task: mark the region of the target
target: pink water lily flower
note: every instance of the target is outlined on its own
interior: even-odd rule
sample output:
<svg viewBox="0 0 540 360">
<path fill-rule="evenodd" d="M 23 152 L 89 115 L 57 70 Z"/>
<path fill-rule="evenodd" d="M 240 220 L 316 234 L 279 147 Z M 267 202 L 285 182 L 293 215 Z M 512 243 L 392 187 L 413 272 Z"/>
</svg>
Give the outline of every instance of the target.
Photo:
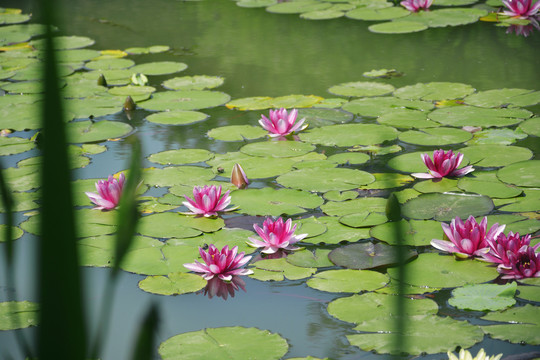
<svg viewBox="0 0 540 360">
<path fill-rule="evenodd" d="M 433 1 L 434 0 L 404 0 L 399 3 L 409 11 L 413 12 L 417 12 L 420 10 L 426 10 L 432 5 Z"/>
<path fill-rule="evenodd" d="M 251 256 L 245 256 L 244 252 L 238 253 L 238 247 L 234 246 L 231 250 L 226 244 L 220 252 L 212 243 L 206 252 L 203 248 L 199 248 L 200 255 L 204 263 L 198 262 L 183 264 L 186 268 L 197 273 L 201 273 L 205 280 L 210 280 L 216 276 L 220 279 L 226 281 L 231 281 L 233 276 L 238 275 L 248 275 L 254 272 L 251 270 L 242 268 L 251 258 Z"/>
<path fill-rule="evenodd" d="M 291 134 L 291 133 L 300 131 L 304 129 L 309 125 L 304 125 L 305 117 L 297 122 L 298 109 L 293 109 L 289 115 L 285 107 L 278 110 L 269 110 L 269 118 L 263 115 L 259 122 L 262 127 L 269 132 L 269 137 L 282 137 Z"/>
<path fill-rule="evenodd" d="M 434 239 L 431 241 L 431 245 L 440 250 L 447 252 L 453 253 L 460 258 L 466 258 L 476 256 L 480 257 L 489 251 L 489 243 L 495 240 L 504 229 L 505 225 L 499 226 L 497 222 L 487 232 L 487 217 L 484 217 L 479 225 L 474 217 L 470 216 L 465 223 L 458 217 L 452 220 L 450 224 L 441 223 L 445 236 L 449 241 Z"/>
<path fill-rule="evenodd" d="M 459 153 L 454 154 L 452 150 L 446 152 L 441 149 L 439 150 L 435 150 L 433 156 L 433 162 L 428 154 L 422 154 L 421 157 L 428 169 L 428 173 L 412 173 L 411 175 L 417 178 L 429 179 L 430 178 L 457 177 L 461 177 L 475 170 L 473 166 L 469 165 L 457 170 L 463 159 L 463 154 Z"/>
<path fill-rule="evenodd" d="M 246 188 L 249 184 L 249 181 L 245 173 L 240 164 L 235 164 L 233 167 L 231 175 L 231 183 L 235 185 L 237 188 L 242 189 Z"/>
<path fill-rule="evenodd" d="M 499 265 L 497 269 L 499 273 L 501 273 L 503 279 L 520 279 L 525 278 L 540 277 L 540 253 L 535 252 L 534 248 L 530 246 L 525 246 L 515 253 L 508 252 L 508 259 L 511 266 L 508 267 L 502 264 Z"/>
<path fill-rule="evenodd" d="M 530 246 L 531 235 L 526 235 L 522 237 L 517 233 L 509 232 L 508 236 L 503 233 L 499 234 L 499 236 L 492 241 L 488 241 L 489 248 L 490 248 L 488 253 L 482 255 L 482 260 L 499 264 L 501 264 L 506 267 L 511 267 L 511 262 L 508 255 L 517 253 L 526 247 Z M 532 247 L 535 251 L 540 247 L 540 243 Z"/>
<path fill-rule="evenodd" d="M 94 209 L 105 210 L 110 210 L 115 208 L 119 205 L 120 198 L 125 181 L 125 176 L 122 172 L 118 177 L 109 176 L 107 180 L 99 180 L 95 185 L 98 193 L 84 192 L 95 205 Z"/>
<path fill-rule="evenodd" d="M 526 19 L 536 15 L 540 9 L 540 1 L 536 1 L 533 6 L 532 0 L 502 0 L 503 4 L 509 9 L 504 11 L 503 10 L 502 14 L 523 19 Z"/>
<path fill-rule="evenodd" d="M 246 243 L 253 247 L 262 247 L 261 253 L 270 254 L 276 253 L 279 250 L 296 250 L 300 248 L 292 246 L 304 238 L 309 234 L 294 235 L 297 225 L 292 226 L 292 222 L 289 218 L 285 223 L 280 216 L 275 222 L 271 218 L 267 218 L 263 223 L 263 228 L 260 228 L 256 223 L 253 226 L 255 230 L 262 240 L 259 240 L 255 238 L 249 237 L 250 242 Z"/>
<path fill-rule="evenodd" d="M 193 200 L 187 196 L 185 196 L 187 201 L 182 203 L 191 211 L 192 214 L 198 215 L 202 215 L 206 217 L 217 216 L 219 212 L 234 210 L 234 208 L 225 209 L 231 203 L 231 198 L 229 195 L 230 191 L 226 191 L 223 195 L 221 194 L 222 190 L 221 186 L 216 187 L 215 185 L 201 187 L 195 186 L 193 190 Z"/>
</svg>

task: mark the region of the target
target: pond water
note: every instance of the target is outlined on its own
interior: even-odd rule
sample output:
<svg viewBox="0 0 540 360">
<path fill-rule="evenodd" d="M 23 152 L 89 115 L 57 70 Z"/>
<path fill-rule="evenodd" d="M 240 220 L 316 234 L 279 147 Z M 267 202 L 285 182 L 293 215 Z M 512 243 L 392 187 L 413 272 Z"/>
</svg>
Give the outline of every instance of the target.
<svg viewBox="0 0 540 360">
<path fill-rule="evenodd" d="M 344 18 L 320 21 L 307 21 L 295 15 L 269 13 L 262 8 L 241 8 L 233 1 L 121 0 L 59 1 L 59 28 L 62 35 L 85 36 L 95 40 L 92 49 L 121 49 L 159 45 L 171 46 L 171 50 L 163 53 L 129 56 L 138 64 L 154 61 L 173 61 L 186 63 L 189 68 L 178 74 L 149 76 L 149 85 L 162 91 L 162 82 L 175 76 L 194 75 L 220 76 L 226 80 L 217 90 L 229 94 L 232 100 L 256 96 L 278 97 L 296 94 L 335 98 L 328 90 L 332 86 L 346 82 L 369 81 L 362 73 L 375 69 L 396 69 L 405 75 L 380 81 L 398 88 L 419 83 L 448 82 L 468 84 L 478 91 L 509 88 L 539 90 L 540 33 L 534 33 L 527 38 L 505 33 L 505 29 L 484 21 L 457 27 L 432 28 L 417 33 L 388 35 L 371 33 L 367 27 L 372 23 Z M 116 289 L 108 340 L 101 359 L 128 359 L 137 327 L 147 306 L 153 302 L 158 304 L 161 319 L 158 337 L 159 344 L 177 334 L 208 328 L 227 326 L 257 327 L 279 334 L 289 342 L 289 349 L 284 358 L 313 356 L 344 360 L 366 358 L 374 360 L 387 357 L 350 345 L 345 335 L 357 334 L 352 323 L 339 320 L 328 313 L 327 306 L 333 300 L 350 294 L 324 292 L 306 286 L 306 279 L 263 282 L 246 277 L 246 291 L 239 291 L 226 301 L 218 297 L 210 298 L 199 292 L 174 296 L 161 296 L 142 291 L 137 285 L 145 276 L 124 272 L 121 276 Z M 147 159 L 151 154 L 174 149 L 205 149 L 221 154 L 239 150 L 246 142 L 214 140 L 205 134 L 211 129 L 231 125 L 256 125 L 261 114 L 267 114 L 268 110 L 241 111 L 218 107 L 202 110 L 210 119 L 185 126 L 161 125 L 144 120 L 152 112 L 139 109 L 128 118 L 123 112 L 107 115 L 105 119 L 127 123 L 134 127 L 142 143 L 145 167 L 161 167 Z M 16 243 L 17 259 L 17 289 L 6 289 L 4 277 L 0 277 L 0 300 L 5 301 L 9 291 L 19 300 L 35 301 L 33 256 L 36 238 L 27 232 Z M 104 178 L 127 167 L 131 148 L 122 140 L 102 142 L 108 150 L 92 156 L 90 165 L 73 171 L 76 179 Z M 109 269 L 89 267 L 84 269 L 86 301 L 89 319 L 96 319 Z M 474 355 L 482 347 L 489 354 L 519 354 L 540 349 L 536 346 L 491 339 L 488 335 L 470 349 Z M 440 315 L 481 325 L 483 312 L 460 310 L 448 304 L 450 289 L 434 292 Z M 350 167 L 369 172 L 396 172 L 386 164 L 395 154 L 374 157 L 366 164 Z M 0 332 L 0 350 L 18 358 L 13 331 Z M 261 223 L 262 219 L 235 214 L 225 216 L 228 223 L 250 230 L 252 221 Z M 540 152 L 540 145 L 536 136 L 529 136 L 513 144 L 531 149 L 535 160 Z M 1 6 L 21 8 L 25 14 L 36 11 L 35 2 L 3 0 Z M 397 140 L 392 143 L 404 147 L 404 152 L 431 151 L 439 147 L 407 143 Z M 38 150 L 4 157 L 4 166 L 14 167 L 18 161 L 36 155 Z M 317 151 L 328 155 L 344 152 L 349 146 L 323 146 L 317 146 Z M 253 188 L 280 187 L 273 178 L 255 180 Z M 308 245 L 309 249 L 334 249 L 340 244 Z M 166 188 L 152 188 L 147 194 L 158 197 L 166 193 Z M 302 218 L 323 213 L 318 207 L 302 214 Z M 376 124 L 374 118 L 358 117 L 355 122 Z M 423 355 L 427 359 L 443 359 L 446 354 Z M 534 114 L 540 113 L 540 105 L 525 107 Z M 519 298 L 516 305 L 539 304 Z M 17 136 L 30 137 L 34 132 L 15 132 Z M 19 222 L 26 219 L 22 212 L 16 215 Z M 18 330 L 31 336 L 32 329 Z M 463 143 L 444 148 L 463 148 Z M 419 247 L 419 252 L 430 252 L 424 247 Z"/>
</svg>

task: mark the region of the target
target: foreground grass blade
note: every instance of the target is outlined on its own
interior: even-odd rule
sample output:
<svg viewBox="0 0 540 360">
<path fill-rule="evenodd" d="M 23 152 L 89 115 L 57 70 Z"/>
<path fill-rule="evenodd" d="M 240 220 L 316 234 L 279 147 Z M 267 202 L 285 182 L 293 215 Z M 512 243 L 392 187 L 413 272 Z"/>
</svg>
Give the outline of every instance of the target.
<svg viewBox="0 0 540 360">
<path fill-rule="evenodd" d="M 71 183 L 68 161 L 66 138 L 62 108 L 57 79 L 57 71 L 52 36 L 54 1 L 49 0 L 40 3 L 43 21 L 47 29 L 45 37 L 46 48 L 43 72 L 44 82 L 44 94 L 42 112 L 43 137 L 42 141 L 43 161 L 42 170 L 41 235 L 38 254 L 38 269 L 40 312 L 40 323 L 38 329 L 38 356 L 40 360 L 57 359 L 81 360 L 85 358 L 86 351 L 80 271 L 76 246 L 76 235 L 72 202 Z"/>
<path fill-rule="evenodd" d="M 157 330 L 159 318 L 158 313 L 157 307 L 153 304 L 148 311 L 142 324 L 141 324 L 134 348 L 133 354 L 131 358 L 133 360 L 152 360 L 155 350 L 155 346 L 154 342 L 155 338 L 155 334 Z"/>
</svg>

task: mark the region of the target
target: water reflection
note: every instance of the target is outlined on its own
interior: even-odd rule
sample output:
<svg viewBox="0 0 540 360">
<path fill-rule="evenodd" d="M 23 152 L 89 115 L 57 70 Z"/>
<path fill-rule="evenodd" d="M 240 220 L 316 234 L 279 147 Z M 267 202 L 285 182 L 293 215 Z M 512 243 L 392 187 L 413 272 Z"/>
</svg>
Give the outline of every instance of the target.
<svg viewBox="0 0 540 360">
<path fill-rule="evenodd" d="M 223 298 L 225 300 L 227 300 L 229 296 L 234 298 L 235 292 L 241 289 L 246 293 L 245 285 L 245 281 L 239 276 L 233 276 L 231 281 L 224 281 L 216 277 L 213 278 L 207 281 L 207 286 L 200 292 L 204 291 L 204 295 L 209 297 L 211 299 L 216 296 Z"/>
<path fill-rule="evenodd" d="M 516 35 L 521 36 L 527 37 L 533 33 L 535 28 L 540 31 L 540 26 L 536 21 L 535 24 L 533 23 L 526 25 L 511 25 L 507 28 L 506 33 L 509 34 L 514 32 Z"/>
</svg>

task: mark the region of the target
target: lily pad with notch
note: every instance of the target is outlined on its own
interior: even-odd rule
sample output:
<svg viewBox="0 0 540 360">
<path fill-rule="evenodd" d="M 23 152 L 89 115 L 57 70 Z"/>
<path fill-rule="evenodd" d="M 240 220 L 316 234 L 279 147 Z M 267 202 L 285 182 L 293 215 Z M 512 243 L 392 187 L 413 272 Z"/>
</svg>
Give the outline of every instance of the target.
<svg viewBox="0 0 540 360">
<path fill-rule="evenodd" d="M 90 120 L 85 121 L 71 122 L 66 125 L 66 130 L 70 141 L 74 143 L 83 143 L 103 141 L 109 139 L 122 137 L 132 132 L 133 128 L 128 124 L 120 122 L 114 121 L 103 120 L 95 122 Z"/>
<path fill-rule="evenodd" d="M 521 344 L 525 343 L 529 345 L 540 345 L 540 308 L 531 304 L 527 304 L 521 307 L 516 307 L 505 310 L 501 312 L 491 312 L 481 318 L 483 320 L 499 322 L 504 324 L 494 324 L 481 326 L 482 330 L 492 338 L 511 342 Z"/>
<path fill-rule="evenodd" d="M 162 85 L 165 89 L 172 90 L 204 90 L 213 88 L 218 87 L 224 83 L 224 78 L 219 76 L 196 75 L 192 76 L 177 77 L 169 79 L 163 82 Z"/>
<path fill-rule="evenodd" d="M 526 187 L 540 187 L 540 160 L 528 160 L 526 161 L 517 162 L 506 166 L 497 171 L 497 177 L 505 183 Z"/>
<path fill-rule="evenodd" d="M 146 110 L 164 111 L 181 110 L 196 110 L 214 107 L 225 104 L 230 99 L 229 95 L 221 92 L 205 90 L 182 90 L 178 91 L 170 91 L 155 93 L 151 99 L 138 103 L 137 105 Z"/>
<path fill-rule="evenodd" d="M 347 269 L 339 269 L 337 270 L 329 270 L 318 273 L 311 278 L 306 283 L 306 285 L 317 290 L 336 293 L 358 293 L 364 291 L 372 291 L 384 287 L 389 281 L 389 277 L 385 274 L 376 271 Z"/>
<path fill-rule="evenodd" d="M 400 220 L 399 225 L 398 233 L 394 227 L 397 223 L 386 223 L 373 227 L 369 233 L 375 238 L 391 245 L 398 245 L 397 233 L 401 236 L 401 244 L 409 246 L 429 246 L 432 239 L 442 239 L 444 234 L 440 222 L 431 220 Z"/>
<path fill-rule="evenodd" d="M 392 85 L 376 82 L 358 81 L 356 82 L 349 82 L 336 85 L 333 86 L 328 89 L 328 92 L 335 95 L 349 97 L 364 97 L 379 96 L 386 95 L 393 92 L 395 89 Z"/>
<path fill-rule="evenodd" d="M 483 195 L 452 193 L 428 193 L 421 195 L 406 202 L 402 207 L 402 212 L 403 216 L 413 219 L 427 220 L 432 219 L 440 221 L 449 221 L 456 217 L 465 218 L 471 215 L 476 216 L 484 215 L 490 213 L 494 206 L 492 200 L 488 197 Z"/>
<path fill-rule="evenodd" d="M 182 110 L 174 110 L 170 111 L 155 113 L 150 115 L 146 117 L 146 120 L 150 122 L 165 125 L 188 125 L 200 122 L 205 120 L 209 118 L 209 115 L 198 111 Z"/>
<path fill-rule="evenodd" d="M 443 127 L 438 127 L 434 128 L 425 128 L 421 130 L 410 130 L 399 134 L 399 140 L 410 144 L 428 146 L 438 146 L 463 143 L 471 139 L 472 138 L 472 134 L 466 131 L 459 129 Z"/>
<path fill-rule="evenodd" d="M 130 70 L 134 73 L 141 73 L 147 75 L 165 75 L 174 73 L 179 72 L 184 70 L 188 67 L 185 63 L 168 61 L 162 61 L 158 62 L 152 62 L 133 66 Z"/>
<path fill-rule="evenodd" d="M 337 248 L 331 251 L 328 258 L 336 265 L 351 269 L 370 269 L 391 266 L 395 265 L 397 262 L 396 247 L 381 243 L 366 242 L 368 243 L 351 244 Z M 407 250 L 404 256 L 405 261 L 412 259 L 418 255 L 415 250 Z"/>
<path fill-rule="evenodd" d="M 437 100 L 460 99 L 472 94 L 475 90 L 471 85 L 459 83 L 441 82 L 432 82 L 428 83 L 420 83 L 403 87 L 398 89 L 393 94 L 398 98 L 414 100 L 434 101 Z"/>
<path fill-rule="evenodd" d="M 330 125 L 347 123 L 354 119 L 354 115 L 348 112 L 338 109 L 316 108 L 308 108 L 304 109 L 298 109 L 298 119 L 305 118 L 305 122 L 309 128 L 313 128 L 325 126 Z"/>
<path fill-rule="evenodd" d="M 532 116 L 531 112 L 527 110 L 518 108 L 484 108 L 469 106 L 456 106 L 452 107 L 446 107 L 437 109 L 433 111 L 428 115 L 429 119 L 445 125 L 457 127 L 468 126 L 493 127 L 504 127 L 514 125 Z"/>
<path fill-rule="evenodd" d="M 467 97 L 465 101 L 467 104 L 476 106 L 492 108 L 511 105 L 521 107 L 525 107 L 534 105 L 540 103 L 540 91 L 521 89 L 508 89 L 495 89 L 484 91 L 480 91 Z"/>
<path fill-rule="evenodd" d="M 315 194 L 304 191 L 289 189 L 274 189 L 267 187 L 259 189 L 246 189 L 233 193 L 233 201 L 235 205 L 239 206 L 239 212 L 251 215 L 264 215 L 279 216 L 285 214 L 290 216 L 307 212 L 309 210 L 314 209 L 322 205 L 324 200 Z"/>
<path fill-rule="evenodd" d="M 340 146 L 371 145 L 380 144 L 386 141 L 391 141 L 397 138 L 398 132 L 395 128 L 383 125 L 371 124 L 342 124 L 338 125 L 326 126 L 309 130 L 302 133 L 299 136 L 301 140 L 306 142 L 328 146 Z"/>
<path fill-rule="evenodd" d="M 255 139 L 263 137 L 269 133 L 260 127 L 248 125 L 229 125 L 211 129 L 207 133 L 208 136 L 217 140 L 226 141 L 242 141 Z"/>
<path fill-rule="evenodd" d="M 144 291 L 150 293 L 162 295 L 177 295 L 199 291 L 205 287 L 208 282 L 198 275 L 187 273 L 177 272 L 175 273 L 170 273 L 166 276 L 149 276 L 142 280 L 138 284 L 139 288 Z"/>
<path fill-rule="evenodd" d="M 493 311 L 502 310 L 512 306 L 517 302 L 514 297 L 517 289 L 517 283 L 513 282 L 504 285 L 490 284 L 484 284 L 468 285 L 452 290 L 452 296 L 448 301 L 449 304 L 460 309 L 480 311 Z"/>
<path fill-rule="evenodd" d="M 210 152 L 209 150 L 203 149 L 176 149 L 174 150 L 168 150 L 157 153 L 151 154 L 148 158 L 149 161 L 164 165 L 169 165 L 174 164 L 178 165 L 183 164 L 192 164 L 206 161 L 211 159 L 214 157 L 214 153 Z"/>
<path fill-rule="evenodd" d="M 304 169 L 296 170 L 280 176 L 275 180 L 280 184 L 286 187 L 315 192 L 325 192 L 331 190 L 350 190 L 362 185 L 366 185 L 373 182 L 375 178 L 367 172 L 359 170 L 343 168 L 306 168 Z"/>
<path fill-rule="evenodd" d="M 408 109 L 422 111 L 428 111 L 434 108 L 434 104 L 430 102 L 415 100 L 410 100 L 400 99 L 393 97 L 377 97 L 373 98 L 363 98 L 350 101 L 342 106 L 343 110 L 359 115 L 373 117 L 378 117 L 384 114 L 398 110 Z"/>
</svg>

